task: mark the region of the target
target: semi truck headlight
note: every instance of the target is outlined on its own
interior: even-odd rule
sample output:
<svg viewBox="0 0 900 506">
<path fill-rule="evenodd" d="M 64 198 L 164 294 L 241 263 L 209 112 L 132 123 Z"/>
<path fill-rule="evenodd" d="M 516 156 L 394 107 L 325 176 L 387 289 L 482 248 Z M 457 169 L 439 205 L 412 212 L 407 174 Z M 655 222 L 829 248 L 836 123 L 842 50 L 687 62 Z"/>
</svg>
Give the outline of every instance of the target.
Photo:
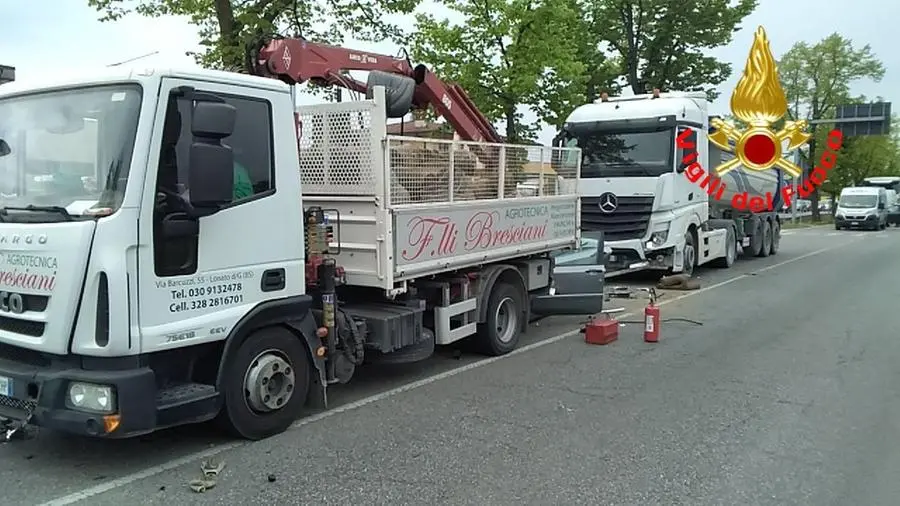
<svg viewBox="0 0 900 506">
<path fill-rule="evenodd" d="M 661 245 L 665 243 L 667 239 L 668 235 L 668 229 L 651 233 L 650 241 L 655 245 Z"/>
<path fill-rule="evenodd" d="M 79 382 L 74 382 L 69 384 L 68 393 L 68 400 L 71 407 L 81 410 L 90 411 L 101 413 L 110 413 L 116 410 L 115 393 L 111 386 Z"/>
</svg>

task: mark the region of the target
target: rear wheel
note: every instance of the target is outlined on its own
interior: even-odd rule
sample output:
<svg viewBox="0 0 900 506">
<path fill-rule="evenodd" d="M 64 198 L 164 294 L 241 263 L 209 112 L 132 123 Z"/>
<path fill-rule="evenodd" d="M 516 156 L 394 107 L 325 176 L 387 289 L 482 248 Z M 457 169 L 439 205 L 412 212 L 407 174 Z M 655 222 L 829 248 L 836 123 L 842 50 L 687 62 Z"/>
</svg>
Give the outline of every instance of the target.
<svg viewBox="0 0 900 506">
<path fill-rule="evenodd" d="M 771 222 L 767 220 L 763 220 L 761 226 L 761 241 L 762 243 L 757 256 L 762 257 L 766 257 L 770 255 L 772 244 L 772 229 Z"/>
<path fill-rule="evenodd" d="M 275 327 L 260 330 L 252 335 L 241 345 L 228 363 L 223 385 L 224 405 L 220 414 L 220 420 L 228 430 L 237 436 L 252 440 L 259 440 L 283 432 L 300 416 L 307 397 L 310 384 L 310 366 L 308 353 L 302 340 L 285 329 Z"/>
<path fill-rule="evenodd" d="M 772 221 L 772 238 L 771 243 L 770 254 L 773 255 L 777 254 L 780 246 L 781 230 L 781 223 L 777 220 Z"/>
<path fill-rule="evenodd" d="M 757 220 L 753 229 L 749 237 L 749 253 L 753 256 L 760 256 L 763 245 L 763 224 L 762 220 Z"/>
<path fill-rule="evenodd" d="M 509 282 L 499 281 L 493 286 L 488 302 L 488 309 L 486 321 L 479 325 L 477 339 L 479 350 L 483 353 L 494 356 L 504 355 L 512 351 L 518 344 L 520 338 L 522 326 L 525 322 L 524 297 L 518 286 Z"/>
</svg>

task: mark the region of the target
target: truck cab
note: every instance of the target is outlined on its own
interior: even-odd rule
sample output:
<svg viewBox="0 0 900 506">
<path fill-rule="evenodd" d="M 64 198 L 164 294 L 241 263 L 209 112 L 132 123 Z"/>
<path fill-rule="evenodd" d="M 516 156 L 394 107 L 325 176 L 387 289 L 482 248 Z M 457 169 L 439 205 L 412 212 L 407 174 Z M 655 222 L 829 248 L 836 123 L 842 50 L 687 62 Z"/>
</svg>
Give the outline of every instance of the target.
<svg viewBox="0 0 900 506">
<path fill-rule="evenodd" d="M 676 272 L 685 270 L 685 252 L 693 258 L 688 260 L 688 271 L 696 260 L 696 249 L 687 248 L 686 233 L 692 225 L 695 229 L 708 220 L 707 193 L 701 190 L 680 172 L 682 155 L 676 147 L 676 137 L 680 131 L 704 132 L 708 121 L 706 96 L 701 93 L 657 93 L 628 97 L 603 97 L 598 102 L 579 106 L 568 116 L 563 129 L 564 143 L 582 148 L 581 228 L 585 235 L 602 230 L 606 244 L 613 250 L 607 261 L 607 270 L 619 273 L 647 269 L 670 269 Z M 697 142 L 697 161 L 704 167 L 709 167 L 707 142 Z"/>
</svg>

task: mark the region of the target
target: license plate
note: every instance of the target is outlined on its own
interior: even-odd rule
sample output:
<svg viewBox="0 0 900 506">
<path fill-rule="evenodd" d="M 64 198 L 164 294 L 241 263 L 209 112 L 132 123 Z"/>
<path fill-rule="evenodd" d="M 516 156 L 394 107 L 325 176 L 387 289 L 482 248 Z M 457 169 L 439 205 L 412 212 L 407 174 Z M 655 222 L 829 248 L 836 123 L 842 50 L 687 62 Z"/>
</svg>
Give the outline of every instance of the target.
<svg viewBox="0 0 900 506">
<path fill-rule="evenodd" d="M 859 225 L 859 222 L 854 222 L 856 221 L 850 223 L 852 224 L 850 225 L 854 226 Z"/>
<path fill-rule="evenodd" d="M 12 379 L 0 376 L 0 395 L 11 397 L 12 395 Z"/>
</svg>

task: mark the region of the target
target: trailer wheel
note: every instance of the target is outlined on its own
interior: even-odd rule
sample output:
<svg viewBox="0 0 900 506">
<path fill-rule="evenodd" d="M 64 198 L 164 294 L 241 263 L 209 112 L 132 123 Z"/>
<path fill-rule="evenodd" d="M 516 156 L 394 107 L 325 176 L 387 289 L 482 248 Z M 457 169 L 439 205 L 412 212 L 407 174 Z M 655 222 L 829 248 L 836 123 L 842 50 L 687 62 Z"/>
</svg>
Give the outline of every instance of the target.
<svg viewBox="0 0 900 506">
<path fill-rule="evenodd" d="M 259 440 L 285 431 L 300 415 L 307 399 L 310 382 L 310 366 L 308 354 L 302 341 L 286 329 L 271 327 L 255 332 L 240 346 L 227 367 L 224 385 L 224 404 L 220 417 L 226 428 L 236 436 L 252 440 Z"/>
<path fill-rule="evenodd" d="M 763 234 L 763 227 L 762 220 L 755 220 L 755 225 L 750 235 L 749 247 L 751 256 L 761 256 L 764 241 Z"/>
<path fill-rule="evenodd" d="M 693 277 L 694 269 L 697 263 L 697 259 L 695 241 L 693 232 L 689 230 L 685 237 L 685 243 L 683 251 L 683 267 L 681 273 L 689 277 Z"/>
<path fill-rule="evenodd" d="M 773 255 L 777 254 L 780 246 L 781 232 L 781 226 L 780 221 L 774 220 L 772 223 L 772 238 L 771 243 L 770 254 Z"/>
<path fill-rule="evenodd" d="M 761 232 L 762 244 L 759 252 L 756 256 L 763 257 L 768 257 L 770 253 L 772 245 L 772 228 L 770 220 L 763 220 L 761 226 Z"/>
<path fill-rule="evenodd" d="M 737 246 L 734 229 L 732 226 L 726 226 L 726 248 L 725 257 L 717 259 L 713 262 L 714 266 L 722 268 L 730 268 L 736 260 L 737 252 Z"/>
<path fill-rule="evenodd" d="M 524 306 L 523 295 L 518 286 L 508 282 L 498 281 L 492 289 L 488 302 L 487 317 L 485 323 L 479 325 L 477 338 L 478 346 L 481 352 L 493 356 L 505 355 L 515 349 L 519 341 L 524 320 Z"/>
</svg>

